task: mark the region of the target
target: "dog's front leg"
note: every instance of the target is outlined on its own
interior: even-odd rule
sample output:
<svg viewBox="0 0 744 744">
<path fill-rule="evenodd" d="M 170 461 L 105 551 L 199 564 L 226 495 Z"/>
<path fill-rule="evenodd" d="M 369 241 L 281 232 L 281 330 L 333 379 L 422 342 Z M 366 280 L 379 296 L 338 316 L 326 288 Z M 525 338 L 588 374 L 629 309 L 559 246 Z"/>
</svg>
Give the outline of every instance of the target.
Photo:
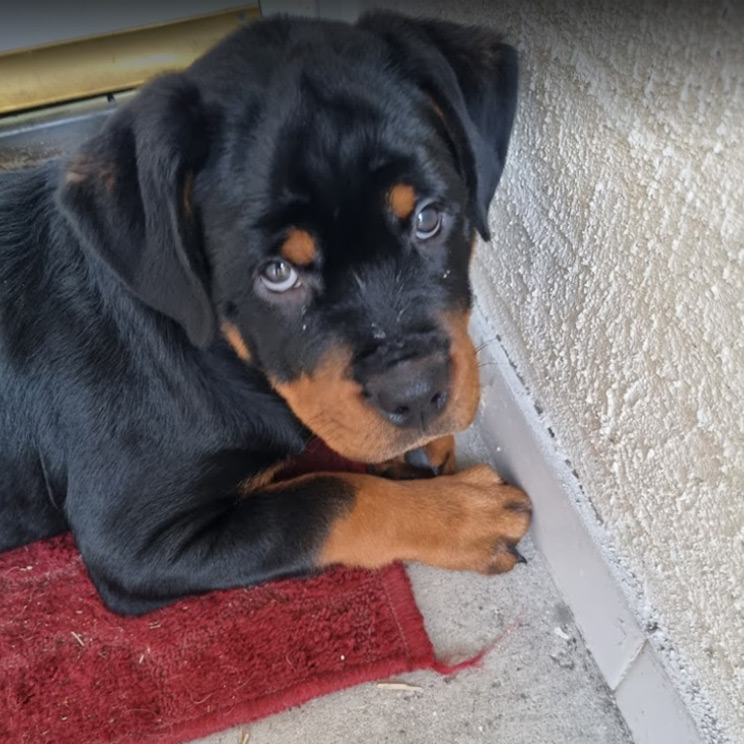
<svg viewBox="0 0 744 744">
<path fill-rule="evenodd" d="M 179 498 L 162 493 L 140 508 L 130 507 L 109 522 L 109 533 L 90 535 L 85 524 L 74 530 L 91 576 L 107 604 L 117 612 L 139 615 L 185 595 L 258 583 L 284 576 L 301 574 L 334 564 L 376 568 L 397 560 L 416 561 L 450 569 L 497 573 L 510 570 L 521 558 L 515 547 L 529 527 L 531 512 L 529 499 L 521 490 L 504 484 L 491 468 L 479 466 L 454 475 L 425 480 L 395 481 L 364 474 L 320 472 L 273 484 L 260 477 L 236 482 L 232 490 L 209 493 L 207 481 L 202 493 Z"/>
<path fill-rule="evenodd" d="M 345 474 L 336 477 L 345 484 L 348 495 L 342 509 L 336 514 L 317 544 L 315 561 L 320 566 L 337 563 L 374 568 L 398 560 L 420 562 L 449 569 L 468 570 L 491 574 L 509 571 L 521 558 L 515 547 L 529 527 L 531 512 L 530 499 L 519 489 L 504 484 L 496 473 L 488 466 L 478 466 L 454 475 L 425 480 L 396 482 L 367 475 Z M 304 483 L 312 488 L 314 476 L 308 476 Z"/>
</svg>

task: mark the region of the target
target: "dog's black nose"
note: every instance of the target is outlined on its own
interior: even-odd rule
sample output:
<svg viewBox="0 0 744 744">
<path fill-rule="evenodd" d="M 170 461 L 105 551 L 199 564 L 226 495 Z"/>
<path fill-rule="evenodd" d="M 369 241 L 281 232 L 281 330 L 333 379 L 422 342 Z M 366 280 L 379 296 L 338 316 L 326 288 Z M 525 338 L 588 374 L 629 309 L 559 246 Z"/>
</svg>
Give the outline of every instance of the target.
<svg viewBox="0 0 744 744">
<path fill-rule="evenodd" d="M 401 428 L 426 428 L 445 408 L 448 400 L 449 378 L 449 365 L 444 355 L 437 354 L 398 362 L 385 371 L 371 377 L 365 386 L 365 390 L 370 400 L 387 419 Z"/>
</svg>

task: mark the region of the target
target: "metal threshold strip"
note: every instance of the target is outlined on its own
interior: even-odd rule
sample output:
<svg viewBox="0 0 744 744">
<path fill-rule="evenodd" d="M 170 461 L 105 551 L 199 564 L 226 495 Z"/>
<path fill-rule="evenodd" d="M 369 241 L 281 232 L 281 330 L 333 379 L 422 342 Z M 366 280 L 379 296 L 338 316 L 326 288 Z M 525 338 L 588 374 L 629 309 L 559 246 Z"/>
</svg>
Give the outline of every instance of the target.
<svg viewBox="0 0 744 744">
<path fill-rule="evenodd" d="M 132 89 L 159 73 L 184 68 L 231 31 L 260 17 L 259 7 L 255 5 L 149 26 L 131 29 L 70 41 L 8 52 L 0 55 L 0 115 Z"/>
<path fill-rule="evenodd" d="M 233 30 L 260 18 L 258 6 L 254 5 L 182 20 L 0 54 L 0 170 L 29 167 L 69 151 L 98 130 L 106 117 L 119 105 L 135 95 L 134 89 L 158 74 L 184 68 Z"/>
<path fill-rule="evenodd" d="M 83 141 L 96 133 L 107 116 L 119 105 L 136 94 L 133 90 L 121 94 L 104 96 L 73 103 L 47 107 L 18 115 L 0 117 L 0 171 L 31 167 L 73 150 Z"/>
</svg>

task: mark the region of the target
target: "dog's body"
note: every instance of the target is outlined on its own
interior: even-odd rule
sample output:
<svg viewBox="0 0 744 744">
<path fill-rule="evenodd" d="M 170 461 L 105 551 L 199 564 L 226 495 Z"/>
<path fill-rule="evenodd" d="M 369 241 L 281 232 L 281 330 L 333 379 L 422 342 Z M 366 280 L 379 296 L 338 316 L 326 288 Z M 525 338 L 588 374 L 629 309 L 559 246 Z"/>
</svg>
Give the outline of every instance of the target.
<svg viewBox="0 0 744 744">
<path fill-rule="evenodd" d="M 485 467 L 431 480 L 396 482 L 370 475 L 318 474 L 284 482 L 271 482 L 278 467 L 301 452 L 314 433 L 348 457 L 378 464 L 424 445 L 434 454 L 439 439 L 470 424 L 478 402 L 477 366 L 466 328 L 471 298 L 467 274 L 474 228 L 487 233 L 486 213 L 503 165 L 514 111 L 516 67 L 513 51 L 487 32 L 381 14 L 366 17 L 358 26 L 280 19 L 259 23 L 232 36 L 182 74 L 166 76 L 145 87 L 73 160 L 0 176 L 0 550 L 71 529 L 93 579 L 106 602 L 118 612 L 141 613 L 188 593 L 250 584 L 339 562 L 371 567 L 399 559 L 484 571 L 508 570 L 519 557 L 513 548 L 529 524 L 529 501 Z"/>
</svg>

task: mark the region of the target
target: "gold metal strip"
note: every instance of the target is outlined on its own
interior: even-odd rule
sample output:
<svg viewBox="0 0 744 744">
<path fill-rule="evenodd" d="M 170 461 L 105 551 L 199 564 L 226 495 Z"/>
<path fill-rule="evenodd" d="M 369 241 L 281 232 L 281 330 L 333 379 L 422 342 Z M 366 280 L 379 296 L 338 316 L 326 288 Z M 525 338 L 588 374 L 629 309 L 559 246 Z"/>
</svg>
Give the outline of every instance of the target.
<svg viewBox="0 0 744 744">
<path fill-rule="evenodd" d="M 255 5 L 181 20 L 0 54 L 0 114 L 129 89 L 140 85 L 157 74 L 184 68 L 235 28 L 257 20 L 260 16 L 259 8 Z"/>
</svg>

